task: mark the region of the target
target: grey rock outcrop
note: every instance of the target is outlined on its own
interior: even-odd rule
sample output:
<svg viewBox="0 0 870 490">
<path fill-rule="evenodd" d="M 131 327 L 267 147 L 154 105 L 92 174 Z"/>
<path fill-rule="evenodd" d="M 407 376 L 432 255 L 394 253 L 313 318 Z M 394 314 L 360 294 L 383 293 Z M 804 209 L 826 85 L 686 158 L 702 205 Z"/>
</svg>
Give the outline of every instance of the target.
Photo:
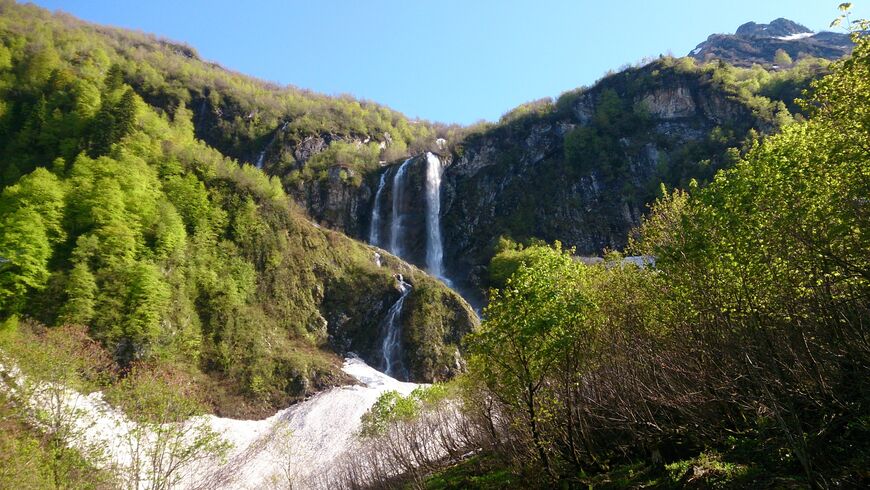
<svg viewBox="0 0 870 490">
<path fill-rule="evenodd" d="M 831 32 L 814 33 L 806 27 L 789 20 L 780 18 L 773 21 L 769 24 L 758 24 L 751 22 L 741 25 L 734 34 L 713 34 L 688 54 L 699 61 L 721 60 L 733 65 L 747 67 L 758 64 L 770 67 L 776 64 L 775 60 L 777 51 L 781 50 L 785 52 L 795 61 L 805 56 L 810 56 L 828 59 L 838 59 L 851 52 L 853 44 L 848 34 Z"/>
</svg>

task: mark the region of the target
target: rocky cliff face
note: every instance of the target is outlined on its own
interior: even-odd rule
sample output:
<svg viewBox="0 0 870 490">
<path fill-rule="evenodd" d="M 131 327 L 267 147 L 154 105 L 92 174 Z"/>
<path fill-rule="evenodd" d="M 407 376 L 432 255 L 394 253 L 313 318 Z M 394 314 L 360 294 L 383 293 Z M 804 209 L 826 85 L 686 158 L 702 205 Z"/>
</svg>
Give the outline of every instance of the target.
<svg viewBox="0 0 870 490">
<path fill-rule="evenodd" d="M 485 286 L 485 269 L 498 236 L 525 239 L 559 240 L 580 254 L 595 255 L 607 248 L 624 248 L 630 229 L 638 224 L 660 181 L 676 185 L 689 174 L 710 173 L 711 169 L 682 168 L 687 162 L 705 161 L 714 168 L 726 144 L 736 145 L 751 127 L 766 129 L 742 103 L 704 79 L 658 68 L 655 64 L 630 74 L 620 74 L 579 95 L 569 104 L 546 116 L 528 118 L 467 139 L 459 148 L 445 172 L 442 209 L 448 274 L 472 287 Z M 602 104 L 611 103 L 615 94 L 622 104 L 642 113 L 642 123 L 618 133 L 606 161 L 583 161 L 566 157 L 565 145 L 575 132 L 602 126 Z M 711 143 L 710 136 L 714 130 L 729 134 L 725 142 Z"/>
<path fill-rule="evenodd" d="M 611 76 L 590 89 L 571 94 L 543 114 L 532 114 L 472 136 L 439 153 L 445 168 L 441 188 L 441 216 L 446 274 L 472 303 L 481 305 L 486 284 L 486 268 L 498 238 L 559 240 L 586 256 L 624 247 L 630 230 L 637 225 L 662 181 L 671 186 L 685 185 L 690 177 L 709 178 L 720 164 L 726 148 L 739 145 L 751 127 L 765 132 L 771 129 L 770 123 L 757 118 L 745 104 L 703 74 L 682 72 L 672 67 L 657 63 Z M 324 180 L 304 183 L 293 192 L 315 220 L 360 239 L 368 240 L 375 197 L 382 172 L 386 182 L 381 194 L 382 215 L 378 235 L 389 238 L 394 191 L 393 179 L 402 161 L 396 161 L 364 176 L 357 186 L 337 169 Z M 406 188 L 396 203 L 407 239 L 401 244 L 403 258 L 421 267 L 425 264 L 425 159 L 421 154 L 409 161 L 404 179 Z M 602 145 L 598 153 L 581 152 L 581 156 L 566 157 L 566 143 L 587 129 L 597 135 L 594 140 L 578 143 L 582 150 Z"/>
<path fill-rule="evenodd" d="M 369 177 L 360 185 L 355 185 L 352 181 L 355 172 L 336 166 L 328 168 L 326 179 L 303 181 L 287 187 L 288 192 L 293 196 L 296 201 L 303 204 L 311 216 L 321 224 L 330 228 L 340 230 L 352 236 L 362 239 L 365 235 L 370 204 L 375 191 L 375 185 Z"/>
<path fill-rule="evenodd" d="M 826 32 L 814 33 L 806 27 L 789 20 L 780 18 L 773 21 L 769 24 L 760 24 L 749 22 L 740 26 L 734 34 L 714 34 L 695 48 L 689 55 L 698 60 L 703 61 L 718 59 L 733 65 L 747 67 L 757 64 L 772 66 L 776 64 L 776 52 L 781 50 L 787 53 L 794 61 L 804 56 L 810 56 L 836 60 L 851 52 L 852 42 L 848 35 L 843 33 Z"/>
</svg>

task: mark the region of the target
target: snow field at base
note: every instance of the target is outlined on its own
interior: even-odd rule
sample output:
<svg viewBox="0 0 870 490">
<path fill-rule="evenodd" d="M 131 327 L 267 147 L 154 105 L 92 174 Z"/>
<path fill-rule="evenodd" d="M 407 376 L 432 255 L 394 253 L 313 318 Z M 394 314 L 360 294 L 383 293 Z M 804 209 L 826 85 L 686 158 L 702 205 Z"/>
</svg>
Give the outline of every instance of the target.
<svg viewBox="0 0 870 490">
<path fill-rule="evenodd" d="M 406 395 L 421 385 L 396 380 L 374 369 L 358 358 L 345 359 L 342 370 L 364 384 L 330 389 L 261 421 L 236 420 L 209 416 L 213 428 L 235 445 L 226 464 L 188 486 L 194 488 L 208 482 L 222 488 L 250 489 L 286 486 L 287 481 L 292 481 L 295 488 L 312 478 L 326 473 L 338 458 L 353 448 L 353 443 L 361 424 L 361 418 L 383 392 L 394 390 Z"/>
<path fill-rule="evenodd" d="M 206 415 L 187 422 L 193 424 L 205 421 L 227 441 L 233 445 L 224 461 L 208 460 L 183 470 L 184 477 L 177 489 L 238 489 L 291 488 L 310 488 L 307 482 L 326 474 L 341 456 L 352 450 L 361 425 L 361 418 L 384 392 L 394 390 L 404 395 L 411 393 L 419 384 L 399 381 L 372 368 L 359 358 L 352 357 L 345 360 L 342 370 L 363 384 L 332 388 L 280 411 L 271 417 L 261 420 L 239 420 Z M 79 440 L 70 441 L 70 445 L 79 449 L 97 446 L 104 450 L 111 466 L 128 467 L 132 459 L 128 436 L 136 426 L 124 413 L 105 402 L 100 391 L 86 395 L 54 385 L 47 384 L 30 398 L 31 410 L 45 409 L 56 399 L 66 410 L 77 414 L 74 418 Z M 20 383 L 22 379 L 17 369 L 0 365 L 0 371 Z M 15 388 L 5 383 L 0 388 L 9 392 Z M 140 483 L 147 484 L 147 475 Z"/>
</svg>

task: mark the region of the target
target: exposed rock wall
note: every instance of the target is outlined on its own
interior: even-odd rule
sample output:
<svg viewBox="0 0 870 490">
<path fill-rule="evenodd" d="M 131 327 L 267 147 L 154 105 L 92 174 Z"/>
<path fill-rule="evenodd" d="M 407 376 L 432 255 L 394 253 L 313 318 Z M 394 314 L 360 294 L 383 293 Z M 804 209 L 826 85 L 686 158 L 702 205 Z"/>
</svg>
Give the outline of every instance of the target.
<svg viewBox="0 0 870 490">
<path fill-rule="evenodd" d="M 736 144 L 749 128 L 762 125 L 741 102 L 693 76 L 667 73 L 635 93 L 613 79 L 579 95 L 571 106 L 548 117 L 532 118 L 470 138 L 462 144 L 443 175 L 442 203 L 447 271 L 450 276 L 464 281 L 467 287 L 485 287 L 485 268 L 498 237 L 504 235 L 516 239 L 537 238 L 549 241 L 558 240 L 584 254 L 600 254 L 604 248 L 624 248 L 630 230 L 638 224 L 659 183 L 667 178 L 667 166 L 685 146 L 705 140 L 714 128 L 726 126 L 734 130 Z M 574 128 L 592 125 L 603 90 L 612 89 L 648 114 L 649 120 L 643 128 L 620 135 L 616 158 L 623 167 L 615 173 L 594 162 L 589 162 L 590 172 L 577 172 L 564 159 L 565 136 Z M 703 155 L 714 160 L 717 155 Z"/>
<path fill-rule="evenodd" d="M 439 155 L 444 165 L 441 192 L 441 212 L 446 276 L 475 304 L 481 305 L 486 282 L 486 268 L 498 238 L 558 240 L 582 254 L 597 255 L 605 249 L 624 248 L 630 230 L 638 224 L 661 181 L 679 185 L 682 175 L 672 168 L 677 160 L 710 160 L 713 167 L 727 146 L 737 146 L 749 129 L 770 130 L 743 103 L 698 74 L 684 73 L 655 64 L 608 77 L 593 88 L 577 93 L 568 105 L 542 115 L 531 115 L 467 137 Z M 363 240 L 370 235 L 371 209 L 382 171 L 388 173 L 382 196 L 381 237 L 389 241 L 393 194 L 393 177 L 401 160 L 363 176 L 359 186 L 338 171 L 330 171 L 326 179 L 308 182 L 290 190 L 317 222 Z M 601 126 L 598 114 L 604 92 L 615 94 L 627 110 L 643 114 L 643 124 L 620 132 L 607 162 L 582 161 L 583 170 L 565 158 L 565 140 L 576 128 Z M 407 238 L 402 244 L 403 256 L 416 266 L 425 267 L 425 156 L 419 155 L 412 159 L 404 177 L 406 191 L 398 204 Z M 326 147 L 328 138 L 310 138 L 291 148 L 296 157 L 309 158 Z M 718 148 L 704 146 L 715 128 L 726 128 L 729 136 Z M 696 146 L 702 147 L 690 158 L 682 154 Z M 270 152 L 292 151 L 273 147 Z"/>
</svg>

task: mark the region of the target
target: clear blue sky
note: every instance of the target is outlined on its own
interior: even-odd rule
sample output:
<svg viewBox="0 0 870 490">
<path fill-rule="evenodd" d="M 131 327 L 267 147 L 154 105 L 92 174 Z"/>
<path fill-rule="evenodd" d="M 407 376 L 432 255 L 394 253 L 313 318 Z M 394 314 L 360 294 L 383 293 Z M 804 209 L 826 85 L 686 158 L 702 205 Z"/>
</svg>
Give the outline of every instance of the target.
<svg viewBox="0 0 870 490">
<path fill-rule="evenodd" d="M 62 10 L 85 20 L 149 32 L 193 45 L 204 58 L 258 78 L 332 94 L 346 93 L 388 105 L 412 117 L 467 124 L 480 119 L 494 120 L 518 104 L 593 83 L 607 71 L 663 52 L 683 56 L 712 33 L 732 32 L 746 21 L 766 22 L 783 16 L 815 30 L 824 30 L 838 14 L 836 0 L 632 0 L 619 2 L 578 0 L 364 0 L 169 0 L 35 0 L 36 4 L 54 10 Z M 856 1 L 854 16 L 869 18 L 868 1 Z"/>
</svg>

